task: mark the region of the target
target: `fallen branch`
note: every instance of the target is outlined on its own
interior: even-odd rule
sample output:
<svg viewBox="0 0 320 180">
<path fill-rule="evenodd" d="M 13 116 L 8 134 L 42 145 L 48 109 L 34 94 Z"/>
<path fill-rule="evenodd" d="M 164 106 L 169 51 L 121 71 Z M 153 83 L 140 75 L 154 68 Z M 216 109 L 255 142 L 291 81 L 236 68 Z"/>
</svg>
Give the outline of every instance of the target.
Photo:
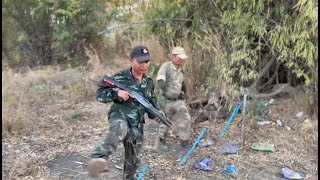
<svg viewBox="0 0 320 180">
<path fill-rule="evenodd" d="M 278 79 L 278 72 L 280 64 L 278 63 L 277 62 L 275 72 L 274 73 L 270 79 L 265 83 L 261 86 L 259 88 L 259 92 L 261 90 L 266 86 L 272 83 L 275 78 L 276 78 L 276 84 L 279 84 Z"/>
<path fill-rule="evenodd" d="M 285 84 L 275 91 L 271 93 L 265 94 L 251 94 L 250 96 L 254 98 L 264 98 L 271 97 L 278 94 L 282 91 L 284 91 L 282 90 L 290 84 L 288 83 Z"/>
<path fill-rule="evenodd" d="M 187 103 L 188 105 L 201 104 L 207 103 L 209 99 L 208 98 L 204 98 L 202 97 L 200 98 L 199 98 Z"/>
</svg>

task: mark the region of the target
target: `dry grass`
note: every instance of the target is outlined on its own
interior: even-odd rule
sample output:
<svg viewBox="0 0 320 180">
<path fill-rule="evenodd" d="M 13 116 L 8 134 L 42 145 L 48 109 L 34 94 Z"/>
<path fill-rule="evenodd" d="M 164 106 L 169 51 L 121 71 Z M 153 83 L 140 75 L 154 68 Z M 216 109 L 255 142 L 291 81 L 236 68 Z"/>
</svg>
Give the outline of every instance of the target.
<svg viewBox="0 0 320 180">
<path fill-rule="evenodd" d="M 47 164 L 50 160 L 54 159 L 57 154 L 62 154 L 72 151 L 88 156 L 88 150 L 92 150 L 96 143 L 100 141 L 104 131 L 106 131 L 107 127 L 105 120 L 106 107 L 102 104 L 96 103 L 95 99 L 96 83 L 102 76 L 106 74 L 110 75 L 121 69 L 129 67 L 131 63 L 124 57 L 117 57 L 113 60 L 101 60 L 97 55 L 94 49 L 89 47 L 85 52 L 89 59 L 87 67 L 72 68 L 62 68 L 50 66 L 44 67 L 40 67 L 35 70 L 31 70 L 21 73 L 15 73 L 14 71 L 3 66 L 2 77 L 2 118 L 3 152 L 2 172 L 4 179 L 50 179 L 50 174 Z M 162 53 L 155 45 L 150 48 L 156 53 Z M 78 140 L 89 138 L 86 143 Z M 149 47 L 147 42 L 142 43 Z M 156 44 L 150 41 L 149 44 Z"/>
<path fill-rule="evenodd" d="M 62 109 L 60 108 L 72 107 L 72 105 L 85 100 L 88 99 L 94 100 L 96 84 L 101 77 L 106 74 L 110 75 L 114 73 L 116 69 L 125 68 L 130 67 L 130 61 L 124 61 L 125 57 L 118 57 L 113 60 L 101 60 L 96 51 L 91 47 L 87 47 L 85 52 L 88 57 L 88 62 L 87 67 L 81 67 L 73 69 L 69 69 L 61 70 L 61 68 L 51 66 L 39 68 L 36 70 L 30 70 L 23 73 L 15 73 L 13 70 L 3 67 L 2 76 L 2 101 L 3 105 L 2 110 L 2 125 L 3 134 L 18 132 L 25 130 L 29 131 L 34 128 L 33 124 L 36 122 L 36 118 L 30 115 L 29 111 L 34 111 L 37 107 L 50 105 L 55 108 Z M 153 38 L 153 39 L 132 42 L 133 46 L 142 44 L 148 46 L 156 62 L 164 61 L 163 51 L 160 47 L 157 39 Z"/>
<path fill-rule="evenodd" d="M 2 71 L 2 101 L 3 105 L 2 110 L 2 129 L 4 133 L 18 132 L 21 130 L 25 129 L 29 131 L 33 128 L 36 121 L 36 117 L 32 116 L 30 112 L 33 112 L 42 106 L 58 104 L 59 105 L 63 104 L 66 106 L 82 101 L 87 98 L 94 98 L 94 91 L 89 81 L 86 81 L 86 74 L 80 70 L 82 69 L 69 69 L 62 71 L 58 69 L 50 67 L 42 70 L 30 71 L 23 73 L 14 73 L 9 70 Z"/>
<path fill-rule="evenodd" d="M 25 127 L 28 127 L 31 122 L 27 119 L 22 118 L 27 115 L 26 112 L 26 105 L 28 102 L 26 95 L 23 90 L 21 92 L 21 88 L 23 88 L 23 84 L 21 87 L 15 86 L 16 81 L 11 80 L 15 78 L 19 79 L 21 77 L 17 77 L 17 74 L 14 74 L 13 71 L 9 70 L 3 70 L 2 73 L 2 134 L 4 135 L 8 132 L 10 132 L 22 129 Z"/>
</svg>

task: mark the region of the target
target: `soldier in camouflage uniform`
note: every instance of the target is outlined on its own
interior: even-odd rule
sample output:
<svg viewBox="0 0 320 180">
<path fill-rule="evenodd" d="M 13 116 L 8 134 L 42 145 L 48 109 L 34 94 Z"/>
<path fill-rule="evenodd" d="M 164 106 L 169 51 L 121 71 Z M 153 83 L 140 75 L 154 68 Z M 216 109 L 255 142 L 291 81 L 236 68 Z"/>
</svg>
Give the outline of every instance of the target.
<svg viewBox="0 0 320 180">
<path fill-rule="evenodd" d="M 186 94 L 186 87 L 184 81 L 184 77 L 182 67 L 185 62 L 187 58 L 185 51 L 182 47 L 175 47 L 172 52 L 172 60 L 164 63 L 160 68 L 156 79 L 160 89 L 158 97 L 158 102 L 165 114 L 170 118 L 173 123 L 173 128 L 177 133 L 180 139 L 182 147 L 185 148 L 189 145 L 189 141 L 191 133 L 191 117 L 187 108 L 185 100 Z M 169 149 L 166 143 L 166 139 L 168 128 L 164 125 L 160 124 L 158 131 L 159 135 L 159 147 L 161 151 L 168 151 Z"/>
<path fill-rule="evenodd" d="M 97 100 L 103 103 L 115 102 L 113 103 L 108 114 L 109 132 L 102 143 L 98 145 L 91 155 L 92 159 L 89 161 L 88 166 L 89 174 L 94 177 L 99 175 L 99 174 L 107 169 L 107 161 L 111 155 L 115 152 L 120 142 L 123 142 L 124 148 L 125 150 L 124 171 L 123 179 L 136 179 L 135 174 L 140 165 L 140 160 L 138 156 L 140 152 L 143 142 L 143 129 L 145 121 L 144 116 L 146 109 L 135 100 L 131 98 L 129 93 L 118 88 L 104 87 L 100 87 L 97 91 Z M 142 93 L 156 108 L 156 98 L 154 92 L 154 84 L 151 78 L 147 77 L 145 74 L 149 67 L 151 58 L 148 49 L 143 46 L 137 46 L 132 51 L 130 55 L 130 60 L 132 64 L 131 68 L 122 71 L 112 76 L 116 81 L 129 87 L 133 90 Z M 148 118 L 160 120 L 148 113 Z"/>
</svg>

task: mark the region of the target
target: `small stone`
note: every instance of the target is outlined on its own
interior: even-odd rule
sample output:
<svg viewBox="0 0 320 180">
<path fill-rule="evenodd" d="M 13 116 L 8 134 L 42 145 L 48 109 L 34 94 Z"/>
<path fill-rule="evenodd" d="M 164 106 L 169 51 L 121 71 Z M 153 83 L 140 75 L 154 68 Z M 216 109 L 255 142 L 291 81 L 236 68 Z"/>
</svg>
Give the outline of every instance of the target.
<svg viewBox="0 0 320 180">
<path fill-rule="evenodd" d="M 302 112 L 300 112 L 296 114 L 296 117 L 301 118 L 302 117 L 304 113 Z"/>
<path fill-rule="evenodd" d="M 285 129 L 289 131 L 292 129 L 288 126 L 285 126 Z"/>
<path fill-rule="evenodd" d="M 276 121 L 278 126 L 282 127 L 283 126 L 283 122 L 279 119 Z"/>
</svg>

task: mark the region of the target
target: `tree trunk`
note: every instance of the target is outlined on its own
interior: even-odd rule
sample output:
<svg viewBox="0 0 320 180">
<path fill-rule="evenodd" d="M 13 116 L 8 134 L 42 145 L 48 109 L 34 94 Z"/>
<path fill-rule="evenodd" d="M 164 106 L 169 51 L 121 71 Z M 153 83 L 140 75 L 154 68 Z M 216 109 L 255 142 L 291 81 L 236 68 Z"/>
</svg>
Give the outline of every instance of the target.
<svg viewBox="0 0 320 180">
<path fill-rule="evenodd" d="M 260 79 L 266 74 L 273 63 L 276 59 L 278 57 L 279 53 L 277 55 L 273 56 L 270 60 L 259 73 L 258 77 L 253 83 L 250 87 L 256 89 L 256 87 Z M 268 57 L 267 55 L 266 58 Z"/>
<path fill-rule="evenodd" d="M 276 73 L 276 84 L 279 84 L 279 72 L 278 74 L 280 65 L 278 62 L 277 65 L 276 70 L 277 68 Z"/>
</svg>

